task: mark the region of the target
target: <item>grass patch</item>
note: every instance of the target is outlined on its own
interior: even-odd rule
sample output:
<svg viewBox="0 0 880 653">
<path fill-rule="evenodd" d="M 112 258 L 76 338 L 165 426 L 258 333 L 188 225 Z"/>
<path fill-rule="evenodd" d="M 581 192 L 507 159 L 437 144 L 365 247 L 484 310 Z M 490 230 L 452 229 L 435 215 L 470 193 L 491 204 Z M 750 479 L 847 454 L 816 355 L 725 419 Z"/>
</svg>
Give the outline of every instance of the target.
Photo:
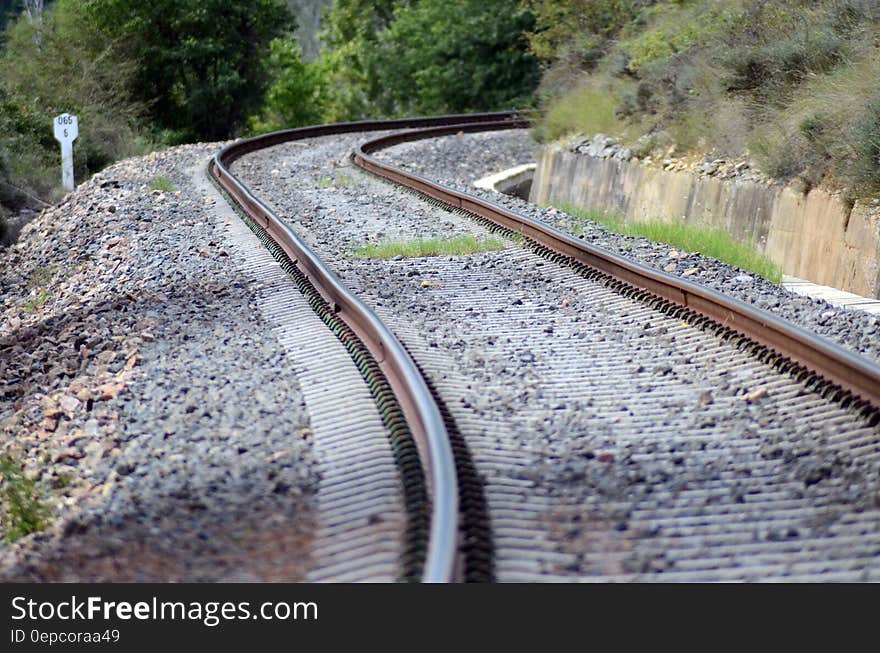
<svg viewBox="0 0 880 653">
<path fill-rule="evenodd" d="M 333 187 L 342 188 L 349 187 L 355 184 L 356 180 L 353 176 L 343 173 L 337 173 L 333 176 L 324 176 L 318 180 L 318 187 L 323 189 Z"/>
<path fill-rule="evenodd" d="M 31 289 L 47 285 L 54 277 L 58 270 L 58 266 L 53 264 L 45 266 L 37 266 L 30 276 L 27 283 L 27 287 Z"/>
<path fill-rule="evenodd" d="M 493 238 L 478 239 L 470 235 L 463 235 L 450 238 L 442 238 L 420 239 L 409 241 L 392 241 L 376 244 L 370 244 L 359 247 L 355 252 L 355 256 L 362 258 L 373 258 L 390 259 L 400 256 L 407 258 L 413 258 L 448 255 L 468 255 L 481 252 L 503 249 L 505 244 L 502 240 Z"/>
<path fill-rule="evenodd" d="M 758 251 L 754 245 L 736 241 L 726 231 L 719 229 L 692 225 L 682 220 L 647 222 L 625 222 L 618 216 L 605 214 L 598 211 L 590 211 L 567 205 L 559 208 L 576 218 L 571 229 L 576 233 L 583 231 L 578 221 L 589 220 L 602 225 L 611 231 L 633 237 L 642 237 L 655 242 L 663 242 L 688 252 L 697 252 L 762 277 L 774 283 L 780 283 L 782 276 L 781 268 Z"/>
<path fill-rule="evenodd" d="M 26 313 L 31 314 L 36 312 L 43 307 L 48 300 L 50 296 L 48 292 L 45 288 L 40 288 L 32 298 L 25 303 L 22 310 Z"/>
<path fill-rule="evenodd" d="M 537 140 L 549 142 L 573 133 L 590 134 L 602 133 L 617 136 L 624 132 L 624 126 L 617 117 L 615 112 L 617 101 L 613 93 L 607 89 L 599 88 L 592 84 L 586 84 L 579 87 L 569 94 L 561 98 L 549 108 L 536 134 Z"/>
<path fill-rule="evenodd" d="M 150 185 L 150 189 L 165 192 L 172 192 L 176 190 L 174 183 L 168 178 L 163 176 L 155 177 Z"/>
<path fill-rule="evenodd" d="M 0 461 L 0 476 L 2 483 L 0 490 L 0 499 L 2 499 L 2 515 L 6 541 L 12 542 L 28 534 L 44 529 L 49 524 L 50 510 L 39 498 L 35 482 L 25 476 L 19 463 L 9 456 L 1 456 Z"/>
</svg>

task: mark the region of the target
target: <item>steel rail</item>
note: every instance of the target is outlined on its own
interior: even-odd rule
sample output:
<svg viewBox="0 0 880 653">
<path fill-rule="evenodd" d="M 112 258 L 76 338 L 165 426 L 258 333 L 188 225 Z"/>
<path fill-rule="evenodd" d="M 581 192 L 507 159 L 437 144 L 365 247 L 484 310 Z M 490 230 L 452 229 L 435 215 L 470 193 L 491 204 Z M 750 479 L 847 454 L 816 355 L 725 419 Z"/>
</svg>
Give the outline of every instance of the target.
<svg viewBox="0 0 880 653">
<path fill-rule="evenodd" d="M 525 121 L 509 115 L 502 121 L 439 126 L 400 132 L 372 140 L 358 147 L 353 156 L 355 163 L 364 169 L 430 197 L 446 205 L 481 217 L 532 240 L 562 256 L 601 272 L 625 284 L 697 313 L 761 345 L 860 398 L 876 409 L 880 409 L 880 367 L 832 342 L 760 309 L 700 285 L 648 267 L 614 254 L 559 230 L 543 222 L 511 211 L 495 203 L 458 191 L 377 159 L 370 154 L 397 144 L 458 133 L 505 129 L 526 126 Z"/>
<path fill-rule="evenodd" d="M 229 167 L 234 161 L 248 153 L 290 141 L 345 133 L 432 126 L 452 123 L 504 122 L 512 119 L 510 113 L 494 113 L 343 123 L 307 127 L 281 131 L 235 142 L 216 153 L 209 168 L 214 178 L 247 215 L 264 229 L 309 280 L 337 314 L 365 344 L 386 376 L 408 422 L 419 451 L 432 492 L 429 536 L 421 580 L 425 582 L 453 582 L 461 573 L 458 549 L 459 534 L 458 487 L 452 450 L 441 414 L 423 378 L 409 355 L 396 337 L 367 306 L 356 297 L 301 239 L 230 171 Z"/>
</svg>

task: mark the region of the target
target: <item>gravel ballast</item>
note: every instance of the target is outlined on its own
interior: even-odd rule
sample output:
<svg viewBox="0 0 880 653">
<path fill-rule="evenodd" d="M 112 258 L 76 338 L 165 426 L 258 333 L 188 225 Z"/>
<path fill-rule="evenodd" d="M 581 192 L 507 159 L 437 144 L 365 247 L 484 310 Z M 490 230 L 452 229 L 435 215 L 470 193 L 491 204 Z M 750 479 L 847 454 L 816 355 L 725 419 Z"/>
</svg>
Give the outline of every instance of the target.
<svg viewBox="0 0 880 653">
<path fill-rule="evenodd" d="M 595 223 L 578 220 L 583 229 L 582 237 L 590 243 L 648 266 L 680 276 L 697 267 L 699 272 L 687 274 L 688 280 L 704 285 L 774 314 L 876 362 L 880 362 L 880 318 L 856 309 L 836 307 L 822 300 L 799 295 L 755 275 L 699 254 L 682 252 L 668 245 L 616 234 Z M 564 231 L 570 231 L 574 218 L 553 207 L 541 208 L 520 199 L 474 187 L 473 182 L 479 178 L 520 164 L 534 162 L 534 144 L 527 129 L 477 134 L 463 134 L 398 145 L 379 152 L 377 156 L 405 169 L 498 204 L 517 212 L 543 221 Z M 676 269 L 667 270 L 672 263 Z"/>
<path fill-rule="evenodd" d="M 311 502 L 318 479 L 309 441 L 309 422 L 298 383 L 282 350 L 256 308 L 257 282 L 238 273 L 242 262 L 234 247 L 224 246 L 224 232 L 237 217 L 214 212 L 214 202 L 192 183 L 218 145 L 200 143 L 121 162 L 99 173 L 24 228 L 18 244 L 0 252 L 3 321 L 0 331 L 0 422 L 3 453 L 11 456 L 37 484 L 51 512 L 50 528 L 0 547 L 0 576 L 5 580 L 119 581 L 298 580 L 304 578 L 312 527 Z M 176 190 L 165 192 L 150 189 L 157 176 L 171 180 Z"/>
<path fill-rule="evenodd" d="M 361 261 L 352 254 L 365 242 L 488 233 L 477 222 L 436 208 L 352 168 L 346 152 L 366 137 L 350 135 L 281 146 L 250 155 L 235 163 L 234 171 L 290 224 L 400 336 L 441 396 L 470 449 L 484 486 L 496 544 L 496 577 L 500 580 L 616 579 L 743 580 L 774 578 L 872 579 L 878 571 L 873 552 L 880 543 L 876 430 L 719 340 L 603 289 L 509 241 L 505 250 L 465 256 Z M 406 159 L 416 172 L 472 192 L 470 181 L 522 161 L 527 144 L 517 132 L 442 138 L 443 146 L 421 143 L 397 147 L 387 156 Z M 745 284 L 744 273 L 719 265 L 720 284 L 733 277 Z M 646 245 L 658 257 L 667 255 L 669 246 Z"/>
<path fill-rule="evenodd" d="M 503 250 L 472 255 L 381 261 L 352 256 L 359 246 L 384 240 L 491 234 L 473 220 L 435 208 L 353 168 L 347 154 L 364 135 L 324 137 L 256 153 L 237 161 L 233 170 L 277 211 L 399 335 L 436 387 L 472 452 L 492 519 L 498 580 L 643 579 L 648 580 L 879 579 L 880 507 L 877 433 L 852 416 L 795 387 L 733 348 L 624 298 L 609 298 L 605 290 L 509 240 Z M 117 164 L 87 182 L 25 228 L 19 245 L 0 253 L 3 320 L 0 330 L 0 428 L 4 447 L 47 494 L 50 528 L 0 547 L 0 578 L 7 580 L 298 580 L 307 579 L 319 473 L 311 440 L 311 424 L 297 379 L 257 308 L 258 283 L 236 273 L 238 251 L 223 237 L 229 220 L 190 180 L 216 146 L 186 146 Z M 689 277 L 773 312 L 878 360 L 877 319 L 794 294 L 697 254 L 670 258 L 670 247 L 608 233 L 589 224 L 583 237 L 656 268 L 700 269 Z M 475 179 L 533 158 L 526 130 L 450 137 L 392 148 L 381 155 L 417 172 L 566 229 L 570 216 L 472 187 Z M 161 175 L 174 181 L 176 192 L 151 191 L 150 182 Z"/>
</svg>

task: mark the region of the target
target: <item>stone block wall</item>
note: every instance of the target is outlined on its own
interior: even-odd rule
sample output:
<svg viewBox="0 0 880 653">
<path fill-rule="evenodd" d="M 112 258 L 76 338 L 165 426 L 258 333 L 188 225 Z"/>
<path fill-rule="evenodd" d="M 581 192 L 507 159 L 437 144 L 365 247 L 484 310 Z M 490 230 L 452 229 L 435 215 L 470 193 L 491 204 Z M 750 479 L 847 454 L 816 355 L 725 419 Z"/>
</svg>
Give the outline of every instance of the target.
<svg viewBox="0 0 880 653">
<path fill-rule="evenodd" d="M 697 224 L 723 228 L 739 241 L 752 242 L 787 274 L 869 297 L 880 298 L 880 212 L 857 202 L 851 209 L 835 195 L 817 188 L 805 194 L 781 184 L 737 178 L 724 179 L 691 171 L 668 170 L 650 166 L 629 158 L 594 156 L 552 145 L 539 147 L 536 169 L 530 192 L 530 201 L 544 205 L 571 204 L 585 209 L 616 213 L 628 220 L 660 220 L 678 218 Z"/>
</svg>

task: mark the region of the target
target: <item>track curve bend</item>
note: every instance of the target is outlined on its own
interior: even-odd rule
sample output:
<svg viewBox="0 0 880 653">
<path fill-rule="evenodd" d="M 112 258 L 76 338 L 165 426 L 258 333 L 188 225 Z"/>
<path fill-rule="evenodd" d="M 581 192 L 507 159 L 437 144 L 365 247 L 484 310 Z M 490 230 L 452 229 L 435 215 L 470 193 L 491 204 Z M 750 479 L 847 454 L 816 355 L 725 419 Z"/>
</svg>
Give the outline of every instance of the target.
<svg viewBox="0 0 880 653">
<path fill-rule="evenodd" d="M 386 129 L 436 126 L 446 124 L 478 123 L 512 119 L 511 114 L 480 114 L 476 115 L 361 122 L 309 127 L 278 132 L 233 143 L 217 153 L 210 166 L 210 173 L 241 209 L 283 253 L 327 303 L 337 318 L 341 319 L 364 344 L 387 379 L 405 417 L 420 453 L 431 489 L 429 530 L 421 579 L 425 582 L 448 582 L 454 580 L 459 572 L 456 557 L 458 541 L 458 488 L 452 451 L 442 416 L 425 382 L 411 358 L 396 337 L 366 305 L 353 295 L 317 255 L 229 170 L 230 164 L 245 154 L 285 142 L 325 135 Z"/>
<path fill-rule="evenodd" d="M 442 410 L 419 407 L 420 401 L 430 399 L 432 388 L 422 379 L 415 394 L 408 386 L 412 376 L 421 378 L 411 357 L 391 332 L 377 327 L 375 318 L 308 249 L 269 209 L 229 172 L 228 164 L 245 154 L 297 139 L 365 131 L 415 128 L 375 139 L 356 148 L 352 157 L 356 165 L 404 186 L 454 211 L 466 213 L 494 229 L 523 236 L 536 253 L 578 273 L 674 319 L 667 327 L 679 337 L 692 340 L 693 334 L 677 331 L 682 324 L 708 330 L 814 390 L 838 405 L 861 415 L 858 421 L 873 431 L 880 418 L 880 366 L 761 310 L 707 288 L 646 267 L 598 248 L 559 230 L 482 199 L 443 186 L 389 164 L 372 154 L 392 145 L 447 134 L 525 127 L 525 121 L 519 114 L 486 114 L 478 116 L 459 116 L 321 126 L 277 133 L 237 143 L 217 155 L 212 173 L 264 231 L 273 236 L 290 261 L 315 287 L 323 302 L 361 338 L 393 386 L 401 406 L 412 426 L 434 492 L 431 502 L 430 536 L 422 580 L 437 581 L 460 578 L 461 559 L 456 560 L 462 535 L 461 494 L 445 502 L 440 492 L 463 482 L 455 477 Z M 625 531 L 630 515 L 654 528 L 673 528 L 675 536 L 718 526 L 706 516 L 678 519 L 660 502 L 660 511 L 648 512 L 650 519 L 634 509 L 619 524 Z M 502 512 L 492 516 L 496 523 L 504 522 L 506 542 L 521 539 L 518 551 L 529 547 L 524 538 L 533 537 L 516 515 L 518 505 L 496 501 Z M 753 452 L 752 434 L 730 445 L 763 459 L 755 468 L 757 475 L 775 479 L 777 450 Z M 400 323 L 394 328 L 421 365 L 442 367 L 446 364 L 431 352 L 412 348 L 413 338 Z M 787 419 L 805 407 L 813 410 L 798 387 L 783 390 L 779 384 L 779 396 L 791 394 L 792 408 L 785 408 Z M 774 484 L 761 498 L 762 502 L 782 501 L 780 509 L 793 514 L 793 499 L 785 498 Z M 718 536 L 728 548 L 746 535 L 725 531 Z M 696 499 L 712 504 L 718 497 L 703 495 L 717 490 L 712 479 Z M 522 470 L 523 478 L 512 477 L 511 489 L 528 486 L 530 470 Z M 510 575 L 517 560 L 506 562 L 505 575 L 512 579 L 540 577 Z M 466 271 L 449 269 L 450 279 L 459 272 L 482 288 L 486 282 L 469 277 Z M 498 458 L 497 465 L 520 468 L 523 462 Z M 661 440 L 646 443 L 644 453 L 651 453 Z M 716 578 L 739 578 L 731 571 L 723 571 Z M 871 435 L 871 458 L 876 457 L 876 439 Z M 868 447 L 859 441 L 861 430 L 853 437 L 860 450 Z M 437 293 L 452 302 L 452 289 Z M 685 465 L 685 459 L 675 454 L 673 465 Z M 690 578 L 684 561 L 680 579 Z M 817 482 L 810 477 L 803 481 L 809 489 Z M 557 510 L 563 523 L 572 515 Z M 597 460 L 616 460 L 604 453 Z M 626 464 L 642 464 L 634 457 Z M 651 431 L 646 439 L 657 438 Z M 719 515 L 729 509 L 722 505 Z"/>
</svg>

